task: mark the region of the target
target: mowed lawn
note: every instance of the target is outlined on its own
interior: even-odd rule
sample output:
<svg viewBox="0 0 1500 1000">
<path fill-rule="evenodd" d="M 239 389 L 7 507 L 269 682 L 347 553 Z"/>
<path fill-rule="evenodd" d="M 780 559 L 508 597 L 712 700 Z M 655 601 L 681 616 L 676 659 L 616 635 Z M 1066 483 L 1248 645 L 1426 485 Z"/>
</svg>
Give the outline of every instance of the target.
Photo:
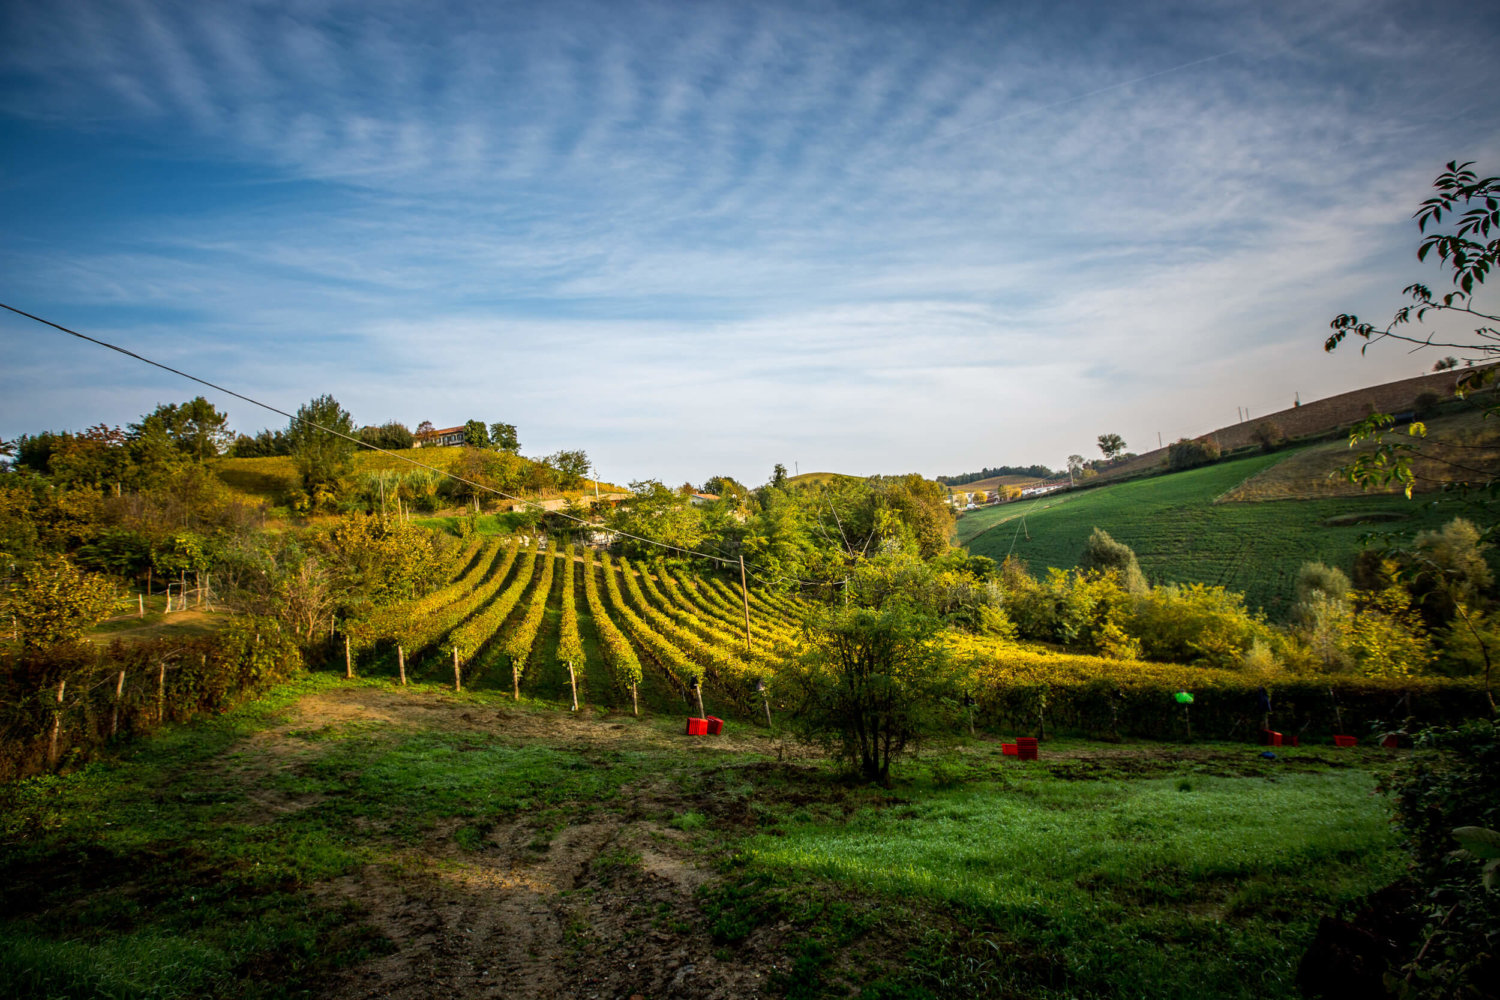
<svg viewBox="0 0 1500 1000">
<path fill-rule="evenodd" d="M 894 897 L 918 897 L 961 908 L 995 929 L 1005 946 L 975 960 L 989 962 L 982 981 L 966 985 L 996 994 L 1173 998 L 1296 995 L 1296 967 L 1320 912 L 1330 912 L 1396 878 L 1400 865 L 1386 803 L 1373 793 L 1374 777 L 1361 770 L 1224 777 L 1194 773 L 1185 761 L 1175 777 L 1063 781 L 1035 766 L 1014 768 L 1006 782 L 915 796 L 905 808 L 865 808 L 837 821 L 796 823 L 753 841 L 749 852 L 757 864 L 792 873 L 810 874 Z"/>
<path fill-rule="evenodd" d="M 1262 608 L 1275 619 L 1284 616 L 1291 603 L 1296 572 L 1305 561 L 1316 560 L 1348 571 L 1371 532 L 1395 532 L 1408 540 L 1415 531 L 1438 527 L 1467 510 L 1456 497 L 1427 494 L 1410 501 L 1400 496 L 1369 496 L 1249 502 L 1213 502 L 1249 479 L 1297 452 L 1288 450 L 1152 478 L 989 508 L 966 515 L 959 520 L 959 541 L 972 552 L 1001 560 L 1010 553 L 1025 561 L 1034 573 L 1075 566 L 1093 527 L 1100 527 L 1135 550 L 1143 570 L 1152 583 L 1201 583 L 1222 585 L 1245 593 L 1249 606 Z"/>
</svg>

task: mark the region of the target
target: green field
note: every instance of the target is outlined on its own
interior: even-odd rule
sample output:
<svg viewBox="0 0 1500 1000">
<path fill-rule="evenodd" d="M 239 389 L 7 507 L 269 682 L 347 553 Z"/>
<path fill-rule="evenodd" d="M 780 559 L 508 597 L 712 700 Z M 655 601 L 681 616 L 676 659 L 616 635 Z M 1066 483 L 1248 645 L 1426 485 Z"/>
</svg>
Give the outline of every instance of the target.
<svg viewBox="0 0 1500 1000">
<path fill-rule="evenodd" d="M 1018 763 L 989 738 L 957 740 L 904 767 L 894 789 L 850 785 L 805 746 L 740 725 L 713 739 L 683 737 L 678 715 L 648 718 L 510 699 L 501 693 L 339 678 L 308 675 L 238 709 L 145 738 L 77 771 L 0 785 L 0 995 L 41 997 L 648 996 L 874 997 L 931 1000 L 937 996 L 1164 997 L 1292 995 L 1293 971 L 1319 917 L 1391 880 L 1401 865 L 1384 800 L 1370 792 L 1388 756 L 1381 750 L 1290 749 L 1268 762 L 1254 746 L 1049 743 L 1038 763 Z"/>
<path fill-rule="evenodd" d="M 958 523 L 959 542 L 972 552 L 1000 560 L 1015 554 L 1037 573 L 1048 567 L 1073 568 L 1094 526 L 1133 548 L 1151 583 L 1192 582 L 1222 585 L 1245 593 L 1248 603 L 1279 619 L 1290 605 L 1296 572 L 1303 562 L 1315 560 L 1347 570 L 1371 532 L 1393 532 L 1409 539 L 1415 531 L 1437 527 L 1454 517 L 1473 514 L 1457 497 L 1425 495 L 1409 501 L 1399 496 L 1370 496 L 1321 499 L 1214 503 L 1215 499 L 1297 452 L 1287 451 L 1226 462 L 1194 470 L 983 509 L 963 516 Z"/>
</svg>

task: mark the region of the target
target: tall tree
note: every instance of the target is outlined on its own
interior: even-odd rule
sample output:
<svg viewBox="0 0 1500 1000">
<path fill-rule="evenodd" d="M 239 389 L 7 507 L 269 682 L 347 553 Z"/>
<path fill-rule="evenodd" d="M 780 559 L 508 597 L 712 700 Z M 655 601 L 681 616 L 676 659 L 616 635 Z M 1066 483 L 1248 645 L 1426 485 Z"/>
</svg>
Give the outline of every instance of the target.
<svg viewBox="0 0 1500 1000">
<path fill-rule="evenodd" d="M 580 450 L 561 450 L 547 457 L 544 461 L 558 472 L 558 485 L 564 489 L 573 489 L 579 486 L 590 471 L 591 464 L 585 451 Z"/>
<path fill-rule="evenodd" d="M 1112 433 L 1099 435 L 1097 442 L 1106 460 L 1112 460 L 1125 449 L 1126 444 L 1120 435 Z"/>
<path fill-rule="evenodd" d="M 512 424 L 496 422 L 489 425 L 489 433 L 490 445 L 501 452 L 518 453 L 519 445 L 516 426 Z"/>
<path fill-rule="evenodd" d="M 464 424 L 464 445 L 474 448 L 487 449 L 492 445 L 487 426 L 481 421 L 471 419 Z"/>
<path fill-rule="evenodd" d="M 356 430 L 353 418 L 330 393 L 314 399 L 300 408 L 287 430 L 293 458 L 305 489 L 311 494 L 317 491 L 336 492 L 338 481 L 352 471 L 352 457 L 357 446 L 352 439 Z"/>
</svg>

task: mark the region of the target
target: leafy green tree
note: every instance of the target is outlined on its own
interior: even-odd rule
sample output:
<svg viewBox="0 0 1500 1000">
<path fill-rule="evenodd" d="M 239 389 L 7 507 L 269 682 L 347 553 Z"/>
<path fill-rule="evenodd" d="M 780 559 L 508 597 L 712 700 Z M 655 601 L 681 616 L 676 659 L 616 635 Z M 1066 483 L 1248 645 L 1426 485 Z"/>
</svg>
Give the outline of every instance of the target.
<svg viewBox="0 0 1500 1000">
<path fill-rule="evenodd" d="M 4 612 L 14 620 L 16 632 L 24 648 L 31 650 L 43 649 L 62 643 L 75 641 L 110 612 L 118 595 L 115 585 L 102 575 L 81 571 L 65 556 L 52 554 L 44 556 L 27 566 L 16 580 L 9 584 L 4 595 Z"/>
<path fill-rule="evenodd" d="M 415 438 L 411 431 L 399 422 L 391 421 L 379 426 L 370 425 L 360 429 L 359 436 L 361 440 L 375 447 L 388 450 L 401 450 L 411 448 Z"/>
<path fill-rule="evenodd" d="M 1111 433 L 1100 435 L 1097 440 L 1100 448 L 1106 460 L 1112 460 L 1125 449 L 1126 445 L 1121 435 Z"/>
<path fill-rule="evenodd" d="M 784 487 L 787 483 L 787 471 L 783 463 L 776 463 L 773 469 L 773 473 L 770 485 L 779 488 Z"/>
<path fill-rule="evenodd" d="M 497 422 L 489 425 L 489 436 L 491 446 L 502 452 L 515 453 L 519 451 L 519 445 L 516 425 Z"/>
<path fill-rule="evenodd" d="M 545 463 L 557 471 L 559 487 L 563 489 L 574 489 L 580 486 L 592 467 L 585 451 L 581 450 L 560 450 L 544 459 Z"/>
<path fill-rule="evenodd" d="M 464 426 L 464 445 L 472 448 L 487 449 L 491 447 L 491 440 L 487 426 L 481 420 L 467 420 Z"/>
<path fill-rule="evenodd" d="M 260 432 L 253 437 L 244 434 L 238 435 L 229 449 L 228 456 L 237 458 L 270 457 L 288 455 L 292 453 L 291 444 L 286 432 L 280 429 L 274 430 L 267 429 Z"/>
<path fill-rule="evenodd" d="M 129 429 L 133 438 L 143 433 L 147 424 L 154 421 L 184 455 L 196 461 L 201 461 L 217 456 L 226 450 L 235 439 L 228 426 L 228 415 L 218 410 L 203 397 L 199 396 L 188 402 L 180 404 L 160 404 L 138 424 L 131 425 Z"/>
<path fill-rule="evenodd" d="M 340 480 L 349 474 L 353 466 L 355 423 L 348 411 L 344 410 L 332 395 L 326 394 L 316 398 L 299 408 L 286 433 L 291 447 L 291 452 L 305 490 L 311 495 L 319 493 L 336 494 Z"/>
<path fill-rule="evenodd" d="M 920 563 L 899 562 L 862 565 L 850 587 L 850 604 L 826 606 L 808 618 L 808 652 L 777 675 L 795 704 L 793 723 L 805 734 L 823 742 L 865 780 L 888 785 L 893 760 L 921 737 L 939 732 L 950 720 L 958 691 L 953 661 L 935 639 L 943 627 L 943 618 L 912 594 L 924 588 L 892 577 L 923 571 Z"/>
</svg>

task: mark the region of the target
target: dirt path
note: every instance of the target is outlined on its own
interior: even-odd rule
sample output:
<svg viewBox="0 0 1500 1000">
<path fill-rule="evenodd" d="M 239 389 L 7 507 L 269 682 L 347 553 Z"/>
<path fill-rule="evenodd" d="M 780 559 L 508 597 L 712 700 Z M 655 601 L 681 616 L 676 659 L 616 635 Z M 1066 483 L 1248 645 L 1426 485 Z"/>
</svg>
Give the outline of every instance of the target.
<svg viewBox="0 0 1500 1000">
<path fill-rule="evenodd" d="M 349 903 L 394 946 L 392 951 L 345 970 L 318 993 L 339 1000 L 442 998 L 757 998 L 773 974 L 789 960 L 783 935 L 768 931 L 716 956 L 697 889 L 717 878 L 690 847 L 687 835 L 661 820 L 697 806 L 671 780 L 652 778 L 627 788 L 617 809 L 589 809 L 555 829 L 544 828 L 534 813 L 490 830 L 479 849 L 462 850 L 453 838 L 459 819 L 428 833 L 422 844 L 396 849 L 390 859 L 316 888 L 329 903 Z M 676 747 L 679 742 L 651 725 L 610 717 L 482 706 L 424 691 L 384 690 L 363 686 L 308 695 L 279 724 L 258 732 L 227 757 L 224 770 L 244 784 L 253 810 L 273 816 L 309 807 L 321 797 L 278 791 L 268 777 L 297 768 L 322 752 L 317 742 L 302 738 L 311 730 L 367 726 L 384 730 L 502 730 L 508 737 L 582 749 Z M 775 754 L 773 741 L 752 733 L 723 743 L 723 748 Z"/>
</svg>

